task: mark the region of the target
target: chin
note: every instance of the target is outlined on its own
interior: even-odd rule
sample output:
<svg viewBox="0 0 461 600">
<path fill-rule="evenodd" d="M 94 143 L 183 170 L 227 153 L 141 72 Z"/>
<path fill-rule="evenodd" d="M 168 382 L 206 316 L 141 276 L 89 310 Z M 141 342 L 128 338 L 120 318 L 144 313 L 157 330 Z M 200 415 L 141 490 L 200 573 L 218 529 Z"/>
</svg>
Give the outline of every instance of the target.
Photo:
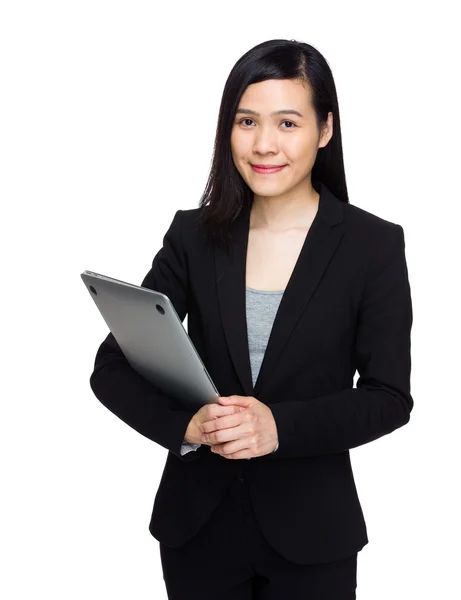
<svg viewBox="0 0 461 600">
<path fill-rule="evenodd" d="M 280 182 L 271 181 L 267 181 L 265 184 L 260 182 L 255 183 L 254 181 L 249 183 L 249 186 L 255 191 L 267 192 L 275 194 L 279 194 L 283 193 L 291 188 L 293 186 L 286 185 L 286 181 L 282 186 Z"/>
<path fill-rule="evenodd" d="M 281 196 L 285 194 L 285 190 L 278 190 L 270 189 L 272 190 L 264 189 L 258 189 L 254 188 L 256 189 L 252 189 L 253 193 L 258 196 L 270 198 L 268 197 L 277 197 Z"/>
</svg>

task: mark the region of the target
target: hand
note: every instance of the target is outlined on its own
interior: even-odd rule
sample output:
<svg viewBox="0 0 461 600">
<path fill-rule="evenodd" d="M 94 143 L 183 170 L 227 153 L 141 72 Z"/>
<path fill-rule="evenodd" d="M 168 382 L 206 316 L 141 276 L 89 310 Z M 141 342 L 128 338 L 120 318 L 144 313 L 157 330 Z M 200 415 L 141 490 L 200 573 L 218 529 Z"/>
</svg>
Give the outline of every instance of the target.
<svg viewBox="0 0 461 600">
<path fill-rule="evenodd" d="M 233 395 L 228 397 L 219 397 L 218 402 L 225 407 L 243 407 L 243 412 L 218 417 L 204 422 L 201 426 L 203 436 L 199 443 L 207 443 L 212 446 L 212 450 L 225 458 L 236 459 L 252 458 L 271 454 L 277 445 L 278 441 L 277 427 L 271 410 L 268 406 L 251 396 L 243 396 Z"/>
<path fill-rule="evenodd" d="M 201 444 L 203 443 L 201 439 L 202 433 L 200 428 L 202 424 L 227 415 L 232 415 L 246 409 L 238 406 L 226 406 L 219 404 L 217 401 L 215 402 L 203 405 L 192 417 L 188 425 L 184 438 L 185 442 Z"/>
</svg>

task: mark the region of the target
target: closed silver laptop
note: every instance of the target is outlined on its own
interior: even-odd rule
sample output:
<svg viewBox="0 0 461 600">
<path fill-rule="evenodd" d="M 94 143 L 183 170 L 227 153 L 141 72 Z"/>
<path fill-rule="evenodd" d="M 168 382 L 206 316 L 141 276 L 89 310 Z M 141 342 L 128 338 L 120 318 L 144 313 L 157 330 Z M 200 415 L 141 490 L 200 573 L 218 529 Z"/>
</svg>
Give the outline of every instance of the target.
<svg viewBox="0 0 461 600">
<path fill-rule="evenodd" d="M 138 373 L 157 387 L 166 395 L 175 399 L 186 407 L 196 411 L 206 403 L 216 402 L 220 395 L 168 296 L 162 293 L 128 283 L 90 271 L 83 271 L 81 277 L 105 321 L 120 347 L 131 367 Z"/>
</svg>

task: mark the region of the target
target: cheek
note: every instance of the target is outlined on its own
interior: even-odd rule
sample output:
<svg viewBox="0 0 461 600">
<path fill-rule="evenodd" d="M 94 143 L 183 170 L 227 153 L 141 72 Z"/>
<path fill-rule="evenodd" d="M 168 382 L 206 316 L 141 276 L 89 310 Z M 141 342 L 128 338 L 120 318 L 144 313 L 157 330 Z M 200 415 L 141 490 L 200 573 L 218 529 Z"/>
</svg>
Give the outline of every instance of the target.
<svg viewBox="0 0 461 600">
<path fill-rule="evenodd" d="M 234 160 L 239 159 L 246 155 L 248 152 L 248 145 L 242 137 L 234 134 L 231 138 L 231 149 L 234 159 Z"/>
<path fill-rule="evenodd" d="M 244 169 L 242 163 L 242 154 L 240 148 L 236 147 L 235 146 L 231 144 L 231 153 L 234 166 L 243 178 L 245 178 Z"/>
<path fill-rule="evenodd" d="M 317 149 L 314 140 L 308 139 L 304 137 L 298 137 L 292 136 L 292 139 L 285 145 L 284 150 L 285 155 L 292 161 L 301 165 L 301 166 L 310 164 L 313 158 L 315 157 Z"/>
</svg>

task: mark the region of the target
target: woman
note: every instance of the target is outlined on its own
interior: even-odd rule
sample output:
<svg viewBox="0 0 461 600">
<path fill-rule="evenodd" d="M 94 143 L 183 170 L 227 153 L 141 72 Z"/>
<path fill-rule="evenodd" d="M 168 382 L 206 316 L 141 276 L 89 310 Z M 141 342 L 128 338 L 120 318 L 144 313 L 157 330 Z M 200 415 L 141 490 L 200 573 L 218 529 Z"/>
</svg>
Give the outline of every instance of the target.
<svg viewBox="0 0 461 600">
<path fill-rule="evenodd" d="M 101 402 L 133 428 L 169 450 L 148 529 L 160 543 L 163 574 L 170 599 L 347 600 L 356 598 L 357 554 L 369 541 L 352 471 L 349 450 L 394 431 L 408 422 L 414 402 L 410 394 L 410 337 L 412 310 L 402 227 L 349 204 L 344 173 L 338 103 L 332 74 L 323 56 L 312 46 L 294 41 L 272 40 L 252 48 L 235 64 L 226 83 L 219 114 L 214 159 L 207 187 L 198 209 L 178 210 L 142 285 L 169 295 L 182 321 L 188 313 L 188 332 L 223 397 L 193 413 L 169 398 L 131 369 L 111 333 L 99 347 L 90 386 Z M 352 380 L 357 369 L 360 376 L 354 389 Z"/>
</svg>

